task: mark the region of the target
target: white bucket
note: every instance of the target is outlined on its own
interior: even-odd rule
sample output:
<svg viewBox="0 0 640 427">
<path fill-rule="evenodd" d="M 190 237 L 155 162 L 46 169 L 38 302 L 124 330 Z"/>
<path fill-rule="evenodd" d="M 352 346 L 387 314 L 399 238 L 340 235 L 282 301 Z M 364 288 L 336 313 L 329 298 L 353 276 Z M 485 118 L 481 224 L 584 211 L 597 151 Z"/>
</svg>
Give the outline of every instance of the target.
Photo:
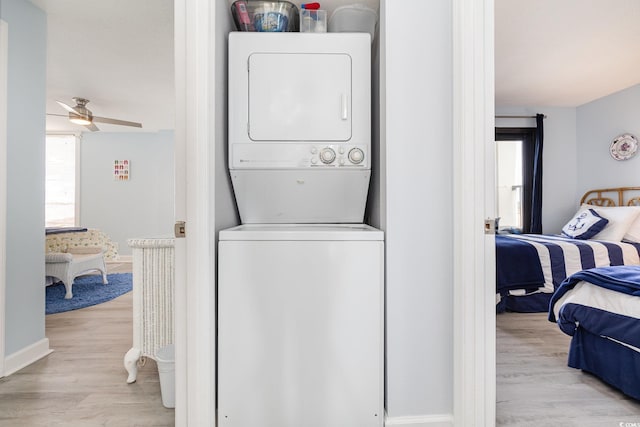
<svg viewBox="0 0 640 427">
<path fill-rule="evenodd" d="M 354 4 L 352 5 L 342 6 L 335 9 L 330 18 L 328 24 L 328 32 L 369 32 L 371 36 L 371 40 L 373 43 L 377 21 L 377 12 L 370 8 L 360 4 Z"/>
<path fill-rule="evenodd" d="M 167 408 L 175 408 L 175 346 L 171 344 L 157 350 L 156 355 L 156 359 L 160 382 L 162 401 L 163 405 Z"/>
</svg>

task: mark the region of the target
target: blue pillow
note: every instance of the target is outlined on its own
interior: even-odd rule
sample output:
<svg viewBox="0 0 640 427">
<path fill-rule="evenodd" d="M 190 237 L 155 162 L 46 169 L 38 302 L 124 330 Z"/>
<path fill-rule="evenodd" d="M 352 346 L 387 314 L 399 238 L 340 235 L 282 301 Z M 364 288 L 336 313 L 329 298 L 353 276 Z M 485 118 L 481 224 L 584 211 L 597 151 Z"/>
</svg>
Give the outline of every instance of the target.
<svg viewBox="0 0 640 427">
<path fill-rule="evenodd" d="M 563 235 L 571 238 L 584 240 L 589 239 L 603 230 L 608 223 L 608 219 L 601 217 L 594 209 L 588 209 L 583 211 L 578 212 L 575 217 L 568 222 L 562 229 L 562 233 Z"/>
</svg>

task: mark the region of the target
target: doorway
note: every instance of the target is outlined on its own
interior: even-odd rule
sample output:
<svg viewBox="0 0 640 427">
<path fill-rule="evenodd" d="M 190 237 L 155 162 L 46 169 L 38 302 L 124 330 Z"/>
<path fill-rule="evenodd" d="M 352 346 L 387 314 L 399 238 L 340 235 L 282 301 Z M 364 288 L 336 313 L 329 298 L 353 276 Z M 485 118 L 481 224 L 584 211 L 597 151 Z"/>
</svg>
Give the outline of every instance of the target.
<svg viewBox="0 0 640 427">
<path fill-rule="evenodd" d="M 44 310 L 42 306 L 38 306 L 44 303 L 39 299 L 43 288 L 39 286 L 40 282 L 40 274 L 33 262 L 29 263 L 33 275 L 37 276 L 35 280 L 29 279 L 29 283 L 33 283 L 33 288 L 34 297 L 28 299 L 25 297 L 23 302 L 36 301 L 31 308 L 31 304 L 23 304 L 21 309 L 24 308 L 34 309 L 32 310 L 43 317 L 29 316 L 34 326 L 33 327 L 41 336 L 43 328 L 42 324 L 44 315 Z M 25 8 L 30 12 L 34 12 L 39 17 L 43 14 L 37 10 L 36 6 L 42 8 L 45 3 L 53 5 L 56 7 L 70 7 L 70 10 L 65 11 L 69 18 L 77 19 L 85 24 L 91 22 L 95 23 L 92 19 L 85 17 L 79 17 L 82 8 L 74 9 L 78 5 L 77 2 L 65 2 L 66 6 L 59 4 L 63 2 L 54 2 L 33 0 L 33 2 L 27 1 L 9 2 Z M 33 99 L 37 99 L 36 105 L 33 105 L 33 117 L 29 117 L 29 120 L 38 121 L 38 127 L 31 126 L 37 130 L 38 135 L 34 137 L 30 134 L 24 137 L 30 141 L 35 141 L 33 145 L 37 145 L 38 149 L 45 148 L 40 143 L 40 135 L 41 133 L 39 127 L 43 124 L 45 113 L 44 106 L 41 101 L 41 97 L 45 90 L 41 90 L 40 83 L 44 86 L 44 79 L 39 79 L 39 83 L 34 85 L 39 94 L 37 98 L 26 96 L 23 98 L 32 98 L 28 100 L 33 103 Z M 2 351 L 3 359 L 6 352 L 11 356 L 12 350 L 16 347 L 20 348 L 21 342 L 16 343 L 15 339 L 11 340 L 17 333 L 19 336 L 19 331 L 15 333 L 15 326 L 22 323 L 13 321 L 9 315 L 8 318 L 9 328 L 7 328 L 6 337 L 8 341 L 6 345 L 5 344 L 5 339 L 0 339 L 0 348 Z M 83 73 L 87 75 L 87 79 L 86 83 L 83 83 L 81 88 L 76 90 L 90 91 L 104 83 L 103 82 L 99 75 L 94 73 L 89 72 L 87 63 L 80 70 L 81 75 Z M 0 138 L 0 149 L 6 150 L 6 140 L 7 138 L 4 132 L 7 128 L 5 120 L 6 114 L 6 101 L 7 91 L 3 90 L 0 90 L 0 94 L 2 94 L 2 99 L 0 99 L 0 109 L 3 122 L 1 123 L 2 135 Z M 3 208 L 0 212 L 0 217 L 2 220 L 0 224 L 4 225 L 6 222 L 6 207 L 7 203 L 6 198 L 6 194 L 7 186 L 5 177 L 0 178 L 0 208 Z M 85 58 L 85 52 L 89 54 L 89 50 L 83 51 L 83 55 L 78 55 L 76 51 L 74 51 L 73 46 L 78 40 L 72 37 L 71 37 L 66 41 L 71 41 L 66 50 L 60 55 L 62 59 L 68 60 L 67 55 L 73 55 Z M 29 230 L 37 229 L 34 233 L 39 237 L 44 235 L 42 228 L 42 221 L 32 221 L 30 217 L 25 223 L 29 225 Z M 121 114 L 113 113 L 107 111 L 106 103 L 102 105 L 100 112 L 98 109 L 93 110 L 98 114 L 106 116 L 112 116 L 125 118 L 129 118 L 129 114 L 125 113 Z M 3 64 L 2 70 L 4 71 L 5 67 L 4 66 L 7 61 L 5 57 L 6 50 L 4 48 L 7 38 L 6 36 L 7 32 L 3 22 L 2 29 L 2 36 L 0 40 L 3 46 L 2 52 Z M 115 8 L 112 3 L 107 5 L 100 2 L 78 2 L 83 4 L 92 3 L 84 6 L 90 8 L 94 7 L 98 9 L 97 13 L 100 14 L 102 7 L 108 7 Z M 7 232 L 3 227 L 0 231 L 0 254 L 4 254 L 6 249 Z M 133 93 L 128 93 L 131 97 L 123 96 L 118 96 L 118 99 L 122 101 L 122 103 L 130 105 L 130 104 L 138 102 L 140 99 L 133 95 Z M 15 27 L 16 32 L 13 32 L 13 16 L 7 13 L 6 18 L 11 24 L 11 43 L 19 39 L 13 35 L 19 33 L 17 26 Z M 36 259 L 38 268 L 39 268 L 41 263 L 37 258 L 37 256 L 41 256 L 40 248 L 43 246 L 41 240 L 35 240 L 34 246 L 36 246 L 38 250 L 31 250 L 30 253 L 37 253 Z M 62 99 L 61 96 L 67 96 L 80 95 L 75 91 L 63 92 L 65 93 L 59 92 L 57 96 L 56 93 L 52 93 L 53 99 Z M 11 311 L 11 305 L 15 300 L 9 301 L 5 307 L 4 303 L 0 308 L 2 311 L 1 315 L 3 319 L 7 315 L 6 311 Z M 160 3 L 167 3 L 169 9 L 173 14 L 173 1 L 169 2 L 162 2 L 152 1 L 151 3 L 154 7 Z M 170 93 L 171 104 L 175 104 L 175 94 L 173 90 L 173 83 L 172 81 L 169 89 Z M 105 134 L 112 129 L 106 124 L 103 128 L 101 125 L 101 131 L 93 135 L 98 135 Z M 18 108 L 10 110 L 11 126 L 14 122 L 13 121 L 16 117 Z M 119 72 L 122 67 L 114 66 L 115 62 L 113 61 L 106 61 L 111 68 L 109 69 L 113 72 L 116 67 Z M 17 51 L 13 49 L 14 45 L 12 43 L 11 64 L 8 65 L 13 71 L 13 66 L 18 62 L 14 62 L 13 53 Z M 12 192 L 11 190 L 15 189 L 16 180 L 10 180 L 11 186 L 9 193 L 14 194 L 18 193 L 17 189 Z M 9 369 L 13 364 L 10 358 L 6 358 L 4 365 L 4 368 Z M 128 58 L 123 54 L 120 60 L 119 64 L 130 62 L 132 58 Z M 0 296 L 0 303 L 5 300 L 5 288 L 0 288 L 1 293 Z M 32 357 L 27 361 L 30 363 L 43 353 L 37 355 L 33 355 L 34 351 L 28 355 Z M 16 91 L 11 92 L 11 89 L 9 95 L 11 101 L 15 101 L 15 95 Z M 18 139 L 13 132 L 9 137 L 12 143 Z M 76 84 L 80 84 L 80 79 L 71 79 L 70 74 L 65 76 L 70 80 L 74 80 Z M 170 222 L 165 229 L 172 230 L 173 220 L 172 217 Z M 169 29 L 173 29 L 173 19 L 167 21 Z M 37 188 L 32 191 L 36 198 L 40 193 L 39 189 Z M 44 70 L 44 64 L 39 62 L 38 65 L 37 70 Z M 146 109 L 138 104 L 134 107 L 142 112 Z M 37 54 L 38 58 L 42 58 L 43 63 L 46 59 L 43 49 L 43 55 Z M 114 88 L 114 94 L 122 88 L 123 84 L 122 84 Z M 8 282 L 9 285 L 13 285 L 15 282 L 14 278 L 10 278 Z M 168 56 L 173 60 L 173 51 L 170 49 Z M 100 96 L 96 96 L 94 99 L 97 107 Z M 99 50 L 98 54 L 103 54 L 105 53 L 96 47 L 94 47 L 94 51 Z M 12 213 L 11 209 L 9 212 L 10 216 L 13 215 L 14 221 L 15 219 L 15 209 Z M 6 161 L 6 156 L 0 156 L 0 162 Z M 0 285 L 4 285 L 6 280 L 3 275 Z M 43 33 L 45 33 L 44 29 L 37 34 L 42 37 L 44 39 Z M 97 194 L 94 200 L 100 202 L 101 198 Z M 0 328 L 5 328 L 5 323 L 3 320 L 0 324 Z M 28 345 L 30 337 L 22 338 Z M 146 80 L 139 86 L 143 86 L 151 82 Z M 9 238 L 13 237 L 16 233 L 11 234 L 11 229 L 9 229 Z M 11 250 L 15 249 L 15 245 L 12 249 L 11 246 L 6 253 L 11 254 Z M 173 188 L 165 188 L 164 190 L 172 192 Z M 173 63 L 169 67 L 173 75 Z M 61 16 L 57 16 L 50 19 L 53 21 Z M 102 18 L 106 19 L 105 14 L 98 17 L 102 19 Z M 11 294 L 10 293 L 9 298 L 15 298 L 15 295 Z M 167 45 L 172 48 L 173 44 L 173 41 Z M 12 320 L 13 322 L 14 329 L 10 329 Z M 16 73 L 11 73 L 11 78 L 15 77 Z M 49 106 L 46 112 L 53 111 Z M 14 132 L 16 128 L 15 126 L 9 131 Z M 156 72 L 151 74 L 156 74 L 160 72 L 157 67 Z M 36 161 L 34 161 L 34 170 L 36 166 L 38 166 Z M 32 157 L 36 157 L 37 152 L 34 152 Z M 5 272 L 5 268 L 0 268 L 0 271 Z M 101 63 L 98 65 L 104 67 L 105 63 Z M 7 169 L 2 166 L 3 173 Z M 108 21 L 100 22 L 102 24 L 106 24 Z M 66 29 L 73 27 L 73 25 L 69 25 Z M 141 51 L 141 53 L 150 53 L 147 51 Z M 148 58 L 145 58 L 146 61 L 153 61 Z M 19 107 L 22 107 L 23 103 L 19 103 Z M 42 262 L 42 269 L 44 272 L 44 265 Z M 35 171 L 33 171 L 32 176 L 36 175 Z M 173 117 L 171 121 L 172 122 L 171 127 L 173 127 Z M 122 46 L 118 46 L 118 49 L 121 50 Z M 10 8 L 3 9 L 3 12 Z M 109 28 L 110 25 L 103 25 Z M 16 148 L 13 144 L 11 148 Z M 110 177 L 108 171 L 106 175 Z M 38 214 L 42 213 L 38 209 Z M 14 226 L 19 224 L 14 222 Z M 67 118 L 62 117 L 63 121 Z M 119 30 L 120 24 L 117 24 Z M 35 113 L 37 113 L 37 118 L 35 117 Z M 145 124 L 151 124 L 145 121 Z M 37 211 L 34 208 L 32 212 Z M 151 28 L 157 29 L 150 25 Z M 32 69 L 36 69 L 36 67 L 32 67 Z M 42 134 L 42 138 L 44 141 L 44 137 Z M 9 241 L 9 245 L 13 244 Z M 43 274 L 41 278 L 45 278 Z M 11 332 L 12 336 L 8 336 Z M 59 33 L 57 38 L 60 38 Z M 3 350 L 2 346 L 6 347 Z M 87 39 L 89 38 L 87 32 Z M 103 57 L 102 60 L 107 59 Z M 42 72 L 44 76 L 44 71 L 42 71 Z M 35 27 L 34 30 L 34 35 L 35 33 Z M 44 182 L 42 184 L 44 187 Z M 28 193 L 29 191 L 24 192 Z M 10 265 L 9 268 L 11 270 Z"/>
</svg>

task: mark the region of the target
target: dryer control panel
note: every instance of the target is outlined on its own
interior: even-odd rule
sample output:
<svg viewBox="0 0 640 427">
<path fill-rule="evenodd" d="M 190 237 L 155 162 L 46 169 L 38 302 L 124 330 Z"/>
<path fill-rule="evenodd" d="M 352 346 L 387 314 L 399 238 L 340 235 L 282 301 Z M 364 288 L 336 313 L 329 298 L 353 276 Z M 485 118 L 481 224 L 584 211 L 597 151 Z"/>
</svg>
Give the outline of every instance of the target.
<svg viewBox="0 0 640 427">
<path fill-rule="evenodd" d="M 281 168 L 305 168 L 309 167 L 320 168 L 369 168 L 368 149 L 367 145 L 337 144 L 235 144 L 231 147 L 233 151 L 230 155 L 237 165 L 233 169 L 258 168 L 262 169 Z"/>
<path fill-rule="evenodd" d="M 371 50 L 370 35 L 366 33 L 266 33 L 232 32 L 229 36 L 229 169 L 274 168 L 370 168 L 371 110 Z"/>
</svg>

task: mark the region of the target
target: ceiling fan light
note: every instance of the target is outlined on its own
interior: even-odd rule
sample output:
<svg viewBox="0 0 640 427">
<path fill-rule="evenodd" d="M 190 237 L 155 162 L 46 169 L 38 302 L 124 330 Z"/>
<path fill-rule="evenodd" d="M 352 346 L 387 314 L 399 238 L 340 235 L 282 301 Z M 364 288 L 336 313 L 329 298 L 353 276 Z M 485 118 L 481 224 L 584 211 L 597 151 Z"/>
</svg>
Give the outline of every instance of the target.
<svg viewBox="0 0 640 427">
<path fill-rule="evenodd" d="M 91 121 L 88 119 L 79 115 L 71 115 L 71 113 L 69 119 L 72 123 L 80 125 L 90 125 Z"/>
</svg>

